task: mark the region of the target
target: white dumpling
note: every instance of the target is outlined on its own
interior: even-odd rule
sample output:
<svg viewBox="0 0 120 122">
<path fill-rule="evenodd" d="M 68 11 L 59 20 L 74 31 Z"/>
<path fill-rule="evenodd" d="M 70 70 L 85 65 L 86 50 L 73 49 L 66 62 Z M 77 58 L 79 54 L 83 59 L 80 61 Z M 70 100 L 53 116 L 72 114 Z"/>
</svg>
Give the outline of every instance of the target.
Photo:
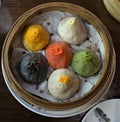
<svg viewBox="0 0 120 122">
<path fill-rule="evenodd" d="M 81 20 L 75 17 L 67 17 L 63 19 L 62 19 L 60 23 L 58 25 L 58 31 L 59 35 L 63 38 L 63 41 L 67 42 L 67 43 L 76 45 L 81 43 L 86 39 L 87 35 L 87 30 L 85 26 Z"/>
<path fill-rule="evenodd" d="M 56 98 L 59 99 L 67 99 L 71 97 L 76 93 L 79 88 L 79 84 L 80 82 L 76 74 L 70 70 L 69 69 L 61 68 L 63 69 L 58 69 L 53 72 L 50 76 L 48 80 L 48 89 L 51 95 Z"/>
</svg>

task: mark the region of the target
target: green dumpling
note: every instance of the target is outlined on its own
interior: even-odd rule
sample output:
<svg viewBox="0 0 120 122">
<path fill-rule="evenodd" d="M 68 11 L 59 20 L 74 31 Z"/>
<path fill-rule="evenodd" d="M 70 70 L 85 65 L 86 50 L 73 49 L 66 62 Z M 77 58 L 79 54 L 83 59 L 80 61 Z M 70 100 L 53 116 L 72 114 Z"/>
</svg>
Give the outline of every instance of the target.
<svg viewBox="0 0 120 122">
<path fill-rule="evenodd" d="M 97 72 L 99 69 L 101 65 L 101 61 L 98 56 L 94 53 L 88 50 L 81 50 L 77 52 L 76 52 L 73 57 L 72 62 L 72 67 L 75 72 L 84 77 L 90 76 Z"/>
</svg>

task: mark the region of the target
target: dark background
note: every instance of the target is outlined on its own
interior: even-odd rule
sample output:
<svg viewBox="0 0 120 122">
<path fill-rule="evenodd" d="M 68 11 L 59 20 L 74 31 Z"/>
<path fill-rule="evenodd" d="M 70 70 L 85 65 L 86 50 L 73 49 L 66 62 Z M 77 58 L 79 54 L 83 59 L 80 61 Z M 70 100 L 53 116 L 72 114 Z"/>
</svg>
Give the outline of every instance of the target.
<svg viewBox="0 0 120 122">
<path fill-rule="evenodd" d="M 30 111 L 25 108 L 19 103 L 17 101 L 11 94 L 8 89 L 6 85 L 2 76 L 2 74 L 0 71 L 0 122 L 44 122 L 68 122 L 79 122 L 81 119 L 83 115 L 83 114 L 67 118 L 58 119 L 46 117 L 41 116 L 34 113 Z M 119 49 L 120 51 L 119 45 L 120 47 L 120 24 L 110 16 L 103 4 L 102 0 L 68 0 L 60 0 L 56 2 L 68 2 L 76 4 L 82 6 L 87 9 L 94 13 L 105 25 L 108 29 L 112 37 L 115 50 L 116 54 L 117 58 L 116 56 L 117 65 L 114 79 L 110 88 L 104 97 L 104 99 L 119 98 L 120 96 L 120 85 L 119 81 L 120 77 L 120 53 Z M 7 10 L 8 10 L 13 22 L 22 14 L 26 11 L 33 7 L 43 3 L 52 2 L 56 0 L 3 0 L 3 3 Z M 5 34 L 1 34 L 0 37 L 0 53 L 1 51 L 3 41 L 4 43 Z M 0 14 L 0 16 L 4 16 L 2 15 Z"/>
</svg>

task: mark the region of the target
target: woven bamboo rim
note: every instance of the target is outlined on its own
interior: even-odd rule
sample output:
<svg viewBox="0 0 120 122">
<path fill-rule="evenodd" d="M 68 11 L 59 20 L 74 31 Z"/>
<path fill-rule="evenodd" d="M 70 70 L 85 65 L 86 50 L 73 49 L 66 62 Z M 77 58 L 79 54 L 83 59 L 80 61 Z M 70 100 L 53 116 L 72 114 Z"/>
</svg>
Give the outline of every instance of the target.
<svg viewBox="0 0 120 122">
<path fill-rule="evenodd" d="M 120 0 L 103 0 L 103 2 L 107 10 L 113 18 L 117 20 L 119 23 L 120 21 Z"/>
<path fill-rule="evenodd" d="M 31 104 L 40 108 L 42 108 L 54 110 L 59 110 L 75 108 L 76 107 L 81 106 L 81 109 L 88 107 L 93 104 L 105 93 L 106 89 L 108 89 L 112 81 L 114 75 L 116 58 L 115 57 L 114 47 L 113 46 L 111 37 L 107 29 L 101 21 L 94 15 L 89 11 L 84 8 L 77 5 L 72 4 L 68 3 L 60 2 L 53 2 L 51 3 L 43 4 L 35 7 L 31 9 L 18 18 L 10 30 L 5 40 L 2 51 L 2 68 L 4 75 L 5 78 L 12 89 L 20 96 L 26 101 Z M 11 71 L 9 59 L 10 59 L 11 45 L 13 43 L 16 36 L 24 26 L 32 17 L 37 15 L 41 13 L 41 12 L 50 11 L 52 10 L 55 10 L 66 11 L 81 17 L 86 20 L 94 26 L 99 33 L 103 41 L 103 43 L 105 47 L 105 60 L 104 62 L 102 74 L 99 80 L 97 85 L 90 92 L 79 99 L 75 101 L 62 103 L 58 103 L 49 101 L 36 96 L 31 94 L 24 89 L 16 80 Z"/>
</svg>

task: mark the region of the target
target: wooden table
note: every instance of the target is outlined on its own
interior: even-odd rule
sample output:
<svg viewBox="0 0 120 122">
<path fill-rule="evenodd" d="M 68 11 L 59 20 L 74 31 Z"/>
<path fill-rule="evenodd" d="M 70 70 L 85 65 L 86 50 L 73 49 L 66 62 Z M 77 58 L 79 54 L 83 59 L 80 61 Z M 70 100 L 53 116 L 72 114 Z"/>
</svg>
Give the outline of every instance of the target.
<svg viewBox="0 0 120 122">
<path fill-rule="evenodd" d="M 72 122 L 80 122 L 83 114 L 67 118 L 63 118 L 59 119 L 51 118 L 38 115 L 30 111 L 25 108 L 19 103 L 17 101 L 11 94 L 8 89 L 6 85 L 2 76 L 2 74 L 0 71 L 0 122 L 33 122 L 33 121 L 37 122 L 41 122 L 45 121 L 46 122 L 67 122 L 65 121 Z M 103 4 L 102 0 L 69 0 L 69 2 L 82 6 L 94 13 L 97 17 L 98 16 L 101 21 L 105 24 L 109 31 L 112 37 L 116 53 L 117 57 L 117 65 L 114 79 L 110 88 L 104 97 L 104 99 L 119 98 L 120 96 L 120 53 L 120 47 L 119 49 L 120 43 L 120 23 L 119 23 L 110 16 Z M 13 22 L 22 14 L 29 9 L 37 5 L 48 2 L 52 2 L 56 0 L 3 0 L 4 6 L 6 7 L 10 14 L 12 18 Z M 4 40 L 4 37 L 0 36 L 0 40 L 1 44 L 0 45 L 0 49 L 2 48 L 2 44 Z M 58 0 L 61 2 L 65 2 L 65 0 Z"/>
</svg>

